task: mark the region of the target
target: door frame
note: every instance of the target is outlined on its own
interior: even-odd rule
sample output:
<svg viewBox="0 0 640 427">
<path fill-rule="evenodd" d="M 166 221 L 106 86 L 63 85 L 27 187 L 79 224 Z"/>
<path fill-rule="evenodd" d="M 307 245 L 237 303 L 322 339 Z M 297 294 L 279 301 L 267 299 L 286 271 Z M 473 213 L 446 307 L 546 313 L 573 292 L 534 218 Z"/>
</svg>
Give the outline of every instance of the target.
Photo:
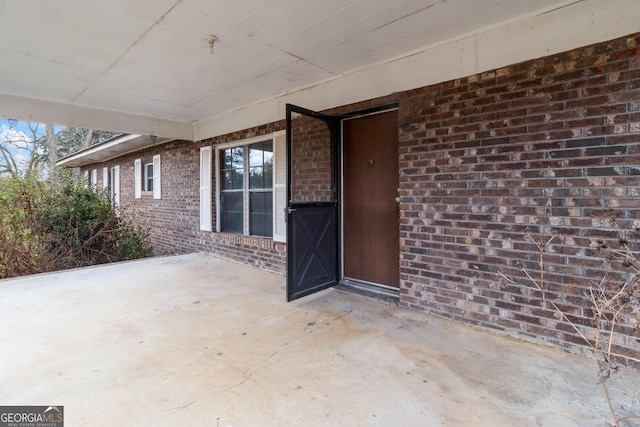
<svg viewBox="0 0 640 427">
<path fill-rule="evenodd" d="M 363 285 L 393 296 L 397 296 L 399 289 L 385 285 L 345 279 L 344 274 L 344 235 L 343 220 L 344 214 L 342 201 L 344 196 L 343 178 L 344 173 L 343 164 L 344 157 L 343 124 L 345 120 L 360 118 L 372 115 L 399 110 L 399 102 L 392 102 L 374 107 L 343 114 L 331 115 L 318 112 L 291 104 L 286 104 L 287 174 L 287 187 L 285 215 L 287 222 L 287 301 L 292 301 L 343 283 L 357 288 Z M 324 121 L 330 127 L 334 155 L 333 160 L 334 197 L 332 202 L 310 203 L 292 203 L 291 185 L 292 181 L 292 138 L 291 131 L 293 113 L 309 116 Z M 297 209 L 328 208 L 333 207 L 335 218 L 335 253 L 330 255 L 334 258 L 335 272 L 334 277 L 328 277 L 325 282 L 312 285 L 300 290 L 294 282 L 294 270 L 292 249 L 293 229 L 293 217 Z"/>
<path fill-rule="evenodd" d="M 339 185 L 339 220 L 338 224 L 339 230 L 339 281 L 342 283 L 359 287 L 363 286 L 367 288 L 380 290 L 397 294 L 399 291 L 399 287 L 394 287 L 383 284 L 371 282 L 345 277 L 344 271 L 345 267 L 344 250 L 345 239 L 344 238 L 344 171 L 344 122 L 346 121 L 399 110 L 399 104 L 396 102 L 391 103 L 353 112 L 341 119 L 340 124 L 339 150 L 340 156 Z M 398 252 L 398 259 L 400 254 Z"/>
</svg>

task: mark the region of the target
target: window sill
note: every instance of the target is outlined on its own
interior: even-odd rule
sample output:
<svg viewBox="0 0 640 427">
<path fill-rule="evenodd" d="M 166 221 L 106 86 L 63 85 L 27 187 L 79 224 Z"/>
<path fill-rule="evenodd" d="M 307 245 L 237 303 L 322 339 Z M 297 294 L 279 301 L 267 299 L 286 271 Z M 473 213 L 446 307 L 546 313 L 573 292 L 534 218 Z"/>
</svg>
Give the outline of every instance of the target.
<svg viewBox="0 0 640 427">
<path fill-rule="evenodd" d="M 217 238 L 226 242 L 233 243 L 237 243 L 245 245 L 257 245 L 262 247 L 271 246 L 276 246 L 282 242 L 275 241 L 270 237 L 255 236 L 249 235 L 231 233 L 221 232 L 213 232 L 213 233 Z"/>
<path fill-rule="evenodd" d="M 248 238 L 253 239 L 266 240 L 271 241 L 274 239 L 271 237 L 260 236 L 245 234 L 234 233 L 228 232 L 223 232 L 225 231 L 218 232 L 214 230 L 214 234 L 215 233 L 221 236 L 228 237 Z"/>
</svg>

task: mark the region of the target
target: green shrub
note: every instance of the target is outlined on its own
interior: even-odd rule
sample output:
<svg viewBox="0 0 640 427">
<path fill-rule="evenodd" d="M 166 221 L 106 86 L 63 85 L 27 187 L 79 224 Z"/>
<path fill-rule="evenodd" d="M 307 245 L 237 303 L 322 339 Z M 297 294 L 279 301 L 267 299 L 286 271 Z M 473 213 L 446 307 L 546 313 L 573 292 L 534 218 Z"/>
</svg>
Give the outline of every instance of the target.
<svg viewBox="0 0 640 427">
<path fill-rule="evenodd" d="M 148 232 L 126 220 L 111 203 L 107 193 L 72 179 L 69 173 L 61 173 L 45 183 L 31 179 L 11 178 L 0 178 L 0 269 L 0 277 L 10 277 L 39 272 L 52 271 L 151 256 L 152 250 L 148 243 Z"/>
</svg>

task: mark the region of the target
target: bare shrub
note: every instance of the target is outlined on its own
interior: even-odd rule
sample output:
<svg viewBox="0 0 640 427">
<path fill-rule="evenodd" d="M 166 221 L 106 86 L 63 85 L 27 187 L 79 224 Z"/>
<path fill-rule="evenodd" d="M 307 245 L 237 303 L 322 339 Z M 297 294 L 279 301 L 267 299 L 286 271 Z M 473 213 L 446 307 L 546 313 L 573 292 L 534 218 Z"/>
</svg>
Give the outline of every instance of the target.
<svg viewBox="0 0 640 427">
<path fill-rule="evenodd" d="M 626 334 L 637 333 L 640 328 L 639 316 L 640 310 L 640 261 L 637 254 L 632 251 L 622 231 L 617 242 L 607 242 L 600 240 L 595 242 L 596 249 L 607 261 L 601 280 L 596 283 L 590 283 L 587 289 L 587 295 L 593 315 L 590 326 L 579 325 L 572 318 L 554 299 L 550 298 L 545 279 L 544 252 L 557 236 L 552 236 L 545 242 L 537 242 L 530 234 L 528 237 L 538 250 L 538 271 L 529 271 L 527 267 L 521 268 L 529 283 L 541 294 L 541 306 L 551 306 L 564 321 L 568 323 L 582 339 L 596 358 L 599 378 L 611 416 L 611 422 L 605 422 L 605 426 L 614 426 L 619 427 L 637 425 L 640 418 L 637 407 L 639 402 L 640 385 L 628 383 L 617 375 L 622 365 L 632 365 L 636 368 L 640 367 L 640 357 L 616 350 L 616 343 Z M 615 280 L 609 280 L 613 272 L 620 273 Z M 501 277 L 510 282 L 515 282 L 500 272 Z M 618 277 L 625 277 L 621 282 Z"/>
</svg>

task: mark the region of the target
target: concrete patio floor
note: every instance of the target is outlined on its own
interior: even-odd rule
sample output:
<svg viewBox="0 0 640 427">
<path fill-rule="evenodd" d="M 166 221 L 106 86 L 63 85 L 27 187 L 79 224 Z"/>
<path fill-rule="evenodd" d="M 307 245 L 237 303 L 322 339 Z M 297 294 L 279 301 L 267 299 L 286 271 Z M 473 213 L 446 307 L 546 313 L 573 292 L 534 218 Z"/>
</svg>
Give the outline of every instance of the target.
<svg viewBox="0 0 640 427">
<path fill-rule="evenodd" d="M 0 405 L 64 405 L 67 426 L 291 426 L 310 425 L 343 426 L 603 426 L 609 414 L 593 360 L 484 331 L 332 289 L 292 303 L 285 303 L 284 277 L 199 254 L 160 258 L 0 281 Z M 638 372 L 625 369 L 622 379 L 638 385 Z"/>
</svg>

